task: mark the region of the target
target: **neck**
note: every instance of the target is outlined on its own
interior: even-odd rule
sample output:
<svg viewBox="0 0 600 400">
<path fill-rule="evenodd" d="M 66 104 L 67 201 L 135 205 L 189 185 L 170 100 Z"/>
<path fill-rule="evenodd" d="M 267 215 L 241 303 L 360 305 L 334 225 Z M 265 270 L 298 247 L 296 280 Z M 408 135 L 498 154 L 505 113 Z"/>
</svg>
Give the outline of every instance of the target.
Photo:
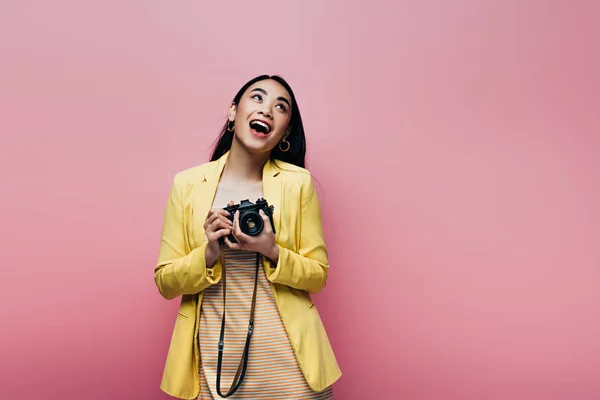
<svg viewBox="0 0 600 400">
<path fill-rule="evenodd" d="M 231 181 L 238 182 L 245 181 L 258 182 L 262 181 L 263 168 L 269 157 L 269 153 L 261 154 L 255 154 L 249 152 L 241 146 L 239 142 L 234 138 L 230 151 L 230 153 L 223 171 L 223 177 Z"/>
</svg>

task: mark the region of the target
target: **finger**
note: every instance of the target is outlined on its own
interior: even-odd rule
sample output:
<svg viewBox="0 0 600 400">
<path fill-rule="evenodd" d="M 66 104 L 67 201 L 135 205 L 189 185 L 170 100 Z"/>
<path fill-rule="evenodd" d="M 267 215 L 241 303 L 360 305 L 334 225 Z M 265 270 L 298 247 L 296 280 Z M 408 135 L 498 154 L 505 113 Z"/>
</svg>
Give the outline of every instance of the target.
<svg viewBox="0 0 600 400">
<path fill-rule="evenodd" d="M 242 237 L 243 233 L 240 228 L 239 219 L 239 212 L 237 212 L 234 215 L 232 230 L 232 234 L 238 243 L 244 242 L 243 241 Z"/>
<path fill-rule="evenodd" d="M 217 216 L 222 215 L 226 217 L 231 215 L 230 214 L 228 211 L 220 208 L 211 208 L 208 213 L 206 218 L 205 221 L 208 221 L 212 216 L 212 218 L 216 218 Z"/>
<path fill-rule="evenodd" d="M 231 230 L 229 229 L 223 228 L 215 231 L 207 235 L 209 241 L 216 241 L 231 234 Z"/>
<path fill-rule="evenodd" d="M 231 219 L 230 219 L 223 215 L 219 214 L 217 214 L 217 216 L 218 217 L 214 218 L 222 221 L 226 224 L 230 226 L 233 226 L 233 221 L 232 223 Z"/>
<path fill-rule="evenodd" d="M 208 226 L 211 224 L 213 219 L 211 218 L 213 214 L 212 213 L 210 210 L 205 219 L 203 226 L 206 232 Z"/>
<path fill-rule="evenodd" d="M 230 213 L 223 208 L 212 208 L 209 210 L 209 214 L 217 213 L 220 214 L 227 215 Z"/>
<path fill-rule="evenodd" d="M 220 219 L 216 219 L 209 227 L 206 231 L 215 232 L 221 229 L 231 229 L 231 225 L 224 221 Z"/>
<path fill-rule="evenodd" d="M 240 245 L 242 248 L 252 241 L 252 237 L 251 236 L 244 233 L 241 229 L 239 223 L 239 219 L 237 225 L 234 222 L 234 228 L 233 226 L 232 234 L 236 240 Z"/>
<path fill-rule="evenodd" d="M 205 228 L 214 222 L 214 220 L 218 218 L 220 214 L 215 210 L 214 209 L 210 211 L 205 221 Z"/>
<path fill-rule="evenodd" d="M 208 221 L 218 210 L 219 209 L 213 208 L 209 209 L 209 210 L 205 219 L 205 221 Z"/>
<path fill-rule="evenodd" d="M 259 213 L 262 218 L 264 223 L 263 226 L 263 231 L 267 232 L 268 233 L 272 233 L 272 228 L 270 220 L 266 213 L 261 209 L 260 211 L 259 209 Z"/>
<path fill-rule="evenodd" d="M 205 232 L 207 237 L 209 241 L 213 241 L 221 237 L 219 235 L 215 237 L 213 234 L 223 229 L 227 229 L 230 233 L 233 227 L 230 221 L 226 219 L 224 220 L 219 219 L 215 219 L 208 227 L 205 223 Z"/>
<path fill-rule="evenodd" d="M 233 243 L 228 239 L 230 238 L 225 237 L 224 241 L 228 248 L 235 249 L 239 250 L 240 248 L 239 244 L 235 243 Z"/>
<path fill-rule="evenodd" d="M 226 227 L 222 225 L 222 221 L 217 218 L 210 223 L 207 229 L 207 231 L 214 232 L 216 231 L 220 228 L 224 228 Z"/>
<path fill-rule="evenodd" d="M 226 228 L 224 229 L 219 229 L 219 230 L 215 232 L 215 234 L 217 238 L 226 237 L 231 234 L 231 230 Z"/>
<path fill-rule="evenodd" d="M 237 240 L 239 244 L 240 240 L 238 236 L 238 230 L 236 228 L 236 223 L 234 219 L 233 225 L 231 229 L 231 233 L 234 238 Z"/>
<path fill-rule="evenodd" d="M 211 217 L 207 218 L 203 226 L 205 231 L 208 231 L 215 220 L 216 218 L 213 214 Z"/>
<path fill-rule="evenodd" d="M 233 226 L 234 235 L 240 235 L 244 233 L 241 231 L 240 222 L 240 215 L 239 211 L 236 211 L 235 215 L 234 213 Z"/>
</svg>

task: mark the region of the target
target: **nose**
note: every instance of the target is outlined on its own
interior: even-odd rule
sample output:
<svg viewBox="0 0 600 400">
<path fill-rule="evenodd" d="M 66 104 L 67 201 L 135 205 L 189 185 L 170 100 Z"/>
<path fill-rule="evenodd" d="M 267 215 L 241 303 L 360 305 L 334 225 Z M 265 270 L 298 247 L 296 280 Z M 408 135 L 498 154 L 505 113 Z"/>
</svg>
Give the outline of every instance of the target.
<svg viewBox="0 0 600 400">
<path fill-rule="evenodd" d="M 259 111 L 259 114 L 261 114 L 265 117 L 271 119 L 272 117 L 272 115 L 269 109 L 266 107 Z"/>
</svg>

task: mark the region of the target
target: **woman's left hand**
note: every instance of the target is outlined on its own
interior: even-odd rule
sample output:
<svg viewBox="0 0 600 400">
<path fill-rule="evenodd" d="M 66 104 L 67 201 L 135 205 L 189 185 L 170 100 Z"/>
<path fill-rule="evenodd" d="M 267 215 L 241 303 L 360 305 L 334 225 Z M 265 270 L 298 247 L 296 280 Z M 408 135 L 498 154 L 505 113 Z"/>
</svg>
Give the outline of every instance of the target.
<svg viewBox="0 0 600 400">
<path fill-rule="evenodd" d="M 233 243 L 225 236 L 225 243 L 229 248 L 234 249 L 252 251 L 262 254 L 268 258 L 273 262 L 276 262 L 279 256 L 279 249 L 275 242 L 275 235 L 273 231 L 269 217 L 261 210 L 258 211 L 263 221 L 263 230 L 258 236 L 251 236 L 246 234 L 241 231 L 239 220 L 239 210 L 234 214 L 232 234 L 238 243 Z"/>
</svg>

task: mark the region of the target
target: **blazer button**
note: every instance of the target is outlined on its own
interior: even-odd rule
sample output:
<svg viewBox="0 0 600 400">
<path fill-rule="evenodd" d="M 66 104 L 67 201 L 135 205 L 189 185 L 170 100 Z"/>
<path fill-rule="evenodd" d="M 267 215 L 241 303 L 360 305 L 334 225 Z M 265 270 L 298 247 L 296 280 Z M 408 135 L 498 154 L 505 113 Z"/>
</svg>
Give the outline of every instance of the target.
<svg viewBox="0 0 600 400">
<path fill-rule="evenodd" d="M 213 277 L 214 275 L 214 273 L 213 268 L 207 268 L 206 271 L 207 276 L 209 277 Z"/>
</svg>

